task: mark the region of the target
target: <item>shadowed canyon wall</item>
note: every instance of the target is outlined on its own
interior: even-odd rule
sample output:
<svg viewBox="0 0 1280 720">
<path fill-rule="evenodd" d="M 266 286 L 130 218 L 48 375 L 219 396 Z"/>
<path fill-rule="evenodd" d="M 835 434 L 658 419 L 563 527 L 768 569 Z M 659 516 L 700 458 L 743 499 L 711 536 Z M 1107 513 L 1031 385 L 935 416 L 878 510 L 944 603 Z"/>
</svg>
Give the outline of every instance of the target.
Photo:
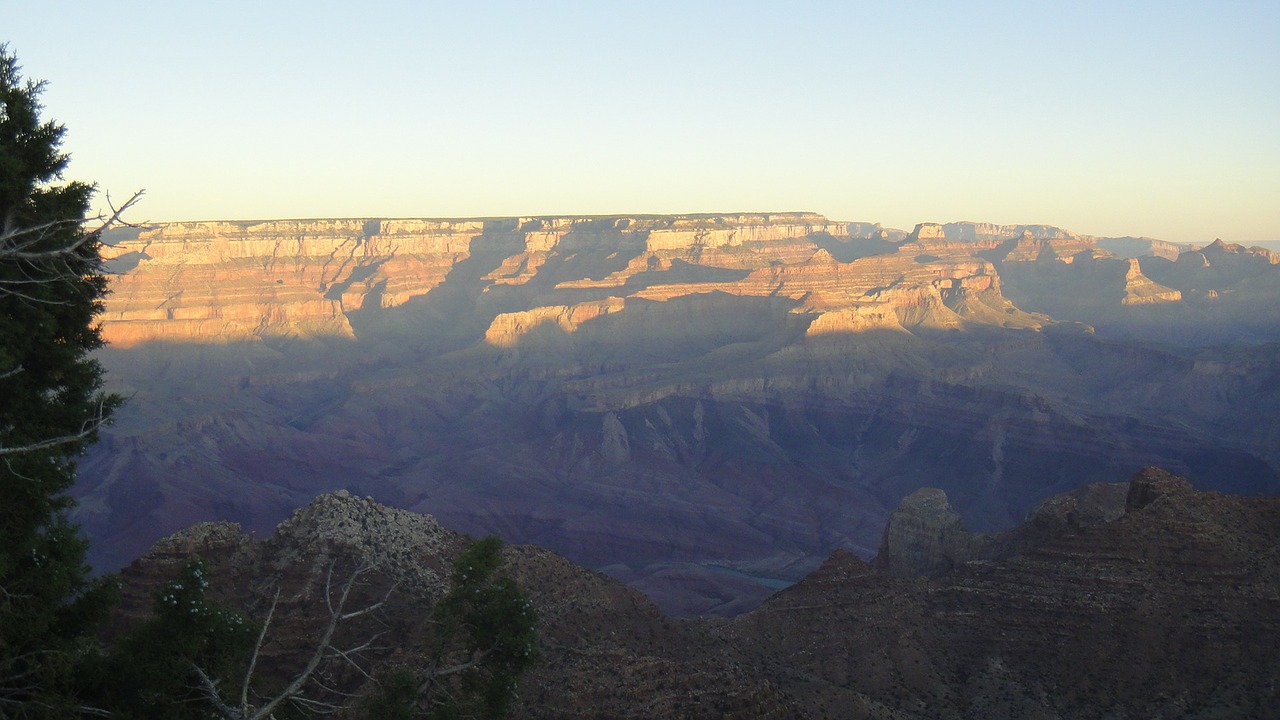
<svg viewBox="0 0 1280 720">
<path fill-rule="evenodd" d="M 115 280 L 103 320 L 111 346 L 101 354 L 114 384 L 132 399 L 81 466 L 79 519 L 94 538 L 97 565 L 118 566 L 167 533 L 203 519 L 235 520 L 263 532 L 318 493 L 339 488 L 435 516 L 451 528 L 540 544 L 631 582 L 677 613 L 737 613 L 812 569 L 836 547 L 871 556 L 890 510 L 919 487 L 941 487 L 971 528 L 1010 526 L 1051 494 L 1156 464 L 1240 491 L 1275 492 L 1280 461 L 1280 359 L 1254 318 L 1216 324 L 1207 339 L 1239 332 L 1251 345 L 1152 345 L 1153 333 L 1175 321 L 1139 313 L 1170 308 L 1195 320 L 1196 304 L 1225 299 L 1214 317 L 1237 318 L 1235 296 L 1274 297 L 1280 288 L 1271 259 L 1240 247 L 1198 250 L 1214 269 L 1215 297 L 1209 298 L 1191 260 L 1115 258 L 1099 240 L 1051 227 L 926 222 L 909 233 L 807 213 L 761 214 L 464 220 L 334 220 L 165 224 L 110 238 Z"/>
</svg>

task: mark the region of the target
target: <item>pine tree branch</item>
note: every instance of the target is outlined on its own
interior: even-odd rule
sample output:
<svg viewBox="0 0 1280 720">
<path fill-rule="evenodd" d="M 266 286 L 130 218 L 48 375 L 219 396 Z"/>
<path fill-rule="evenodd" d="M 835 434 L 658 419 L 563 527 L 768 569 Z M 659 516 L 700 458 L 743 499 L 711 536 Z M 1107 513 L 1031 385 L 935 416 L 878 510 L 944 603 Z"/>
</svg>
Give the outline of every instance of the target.
<svg viewBox="0 0 1280 720">
<path fill-rule="evenodd" d="M 123 214 L 140 201 L 144 191 L 139 190 L 117 208 L 107 198 L 111 213 L 90 219 L 78 218 L 65 218 L 23 227 L 16 225 L 12 207 L 6 215 L 3 227 L 0 231 L 0 261 L 14 265 L 24 276 L 0 278 L 0 296 L 13 296 L 31 303 L 48 304 L 70 304 L 69 300 L 53 295 L 25 292 L 25 286 L 42 286 L 61 281 L 79 282 L 84 274 L 67 263 L 73 259 L 85 261 L 78 253 L 86 243 L 99 239 L 102 232 L 114 226 L 138 227 L 123 220 Z M 43 250 L 35 249 L 42 245 L 53 235 L 93 221 L 98 221 L 98 227 L 90 231 L 81 232 L 71 241 Z M 38 276 L 32 276 L 29 272 L 33 265 L 45 268 Z M 100 265 L 100 260 L 90 260 Z"/>
</svg>

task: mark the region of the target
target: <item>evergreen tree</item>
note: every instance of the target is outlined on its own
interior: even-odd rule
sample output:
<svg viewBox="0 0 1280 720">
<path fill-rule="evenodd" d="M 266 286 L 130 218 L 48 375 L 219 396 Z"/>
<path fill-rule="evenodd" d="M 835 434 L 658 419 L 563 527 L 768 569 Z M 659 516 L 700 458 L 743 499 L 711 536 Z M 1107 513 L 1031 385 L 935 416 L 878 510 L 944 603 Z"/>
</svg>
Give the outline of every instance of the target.
<svg viewBox="0 0 1280 720">
<path fill-rule="evenodd" d="M 260 629 L 230 609 L 209 599 L 206 595 L 210 585 L 206 566 L 201 558 L 195 557 L 188 562 L 179 578 L 167 584 L 156 594 L 153 615 L 116 643 L 102 659 L 102 667 L 92 674 L 100 687 L 94 688 L 95 704 L 110 709 L 116 718 L 164 718 L 170 720 L 208 718 L 210 710 L 196 673 L 197 666 L 212 676 L 233 682 L 244 674 L 244 661 Z"/>
<path fill-rule="evenodd" d="M 539 661 L 536 609 L 517 583 L 503 572 L 502 539 L 492 535 L 478 541 L 454 561 L 450 591 L 434 606 L 430 617 L 431 635 L 419 660 L 382 668 L 377 675 L 375 687 L 357 703 L 351 716 L 363 720 L 495 720 L 506 717 L 518 698 L 516 691 L 520 677 Z"/>
<path fill-rule="evenodd" d="M 505 717 L 515 699 L 518 679 L 538 661 L 536 610 L 516 581 L 501 572 L 503 542 L 496 536 L 489 536 L 478 541 L 454 562 L 451 589 L 433 610 L 433 618 L 438 628 L 438 639 L 425 679 L 419 687 L 420 700 L 431 708 L 428 717 L 440 720 Z"/>
<path fill-rule="evenodd" d="M 85 559 L 86 543 L 66 516 L 73 503 L 68 493 L 74 480 L 74 459 L 94 438 L 97 429 L 120 401 L 102 391 L 102 369 L 89 353 L 103 344 L 94 320 L 106 290 L 97 235 L 83 229 L 93 187 L 76 181 L 58 184 L 69 157 L 59 150 L 65 128 L 40 118 L 40 83 L 23 80 L 15 57 L 0 45 L 0 718 L 64 717 L 78 706 L 71 688 L 75 663 L 88 633 L 107 610 L 112 583 L 91 581 Z"/>
</svg>

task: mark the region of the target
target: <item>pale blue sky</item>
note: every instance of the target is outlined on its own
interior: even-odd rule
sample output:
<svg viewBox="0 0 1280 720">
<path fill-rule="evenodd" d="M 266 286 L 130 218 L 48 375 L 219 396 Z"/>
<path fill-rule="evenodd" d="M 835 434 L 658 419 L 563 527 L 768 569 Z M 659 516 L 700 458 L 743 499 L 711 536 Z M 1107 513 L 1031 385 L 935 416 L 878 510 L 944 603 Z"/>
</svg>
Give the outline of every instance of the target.
<svg viewBox="0 0 1280 720">
<path fill-rule="evenodd" d="M 46 115 L 67 124 L 72 177 L 96 181 L 116 198 L 146 187 L 140 220 L 648 213 L 803 210 L 906 229 L 921 221 L 981 220 L 1002 223 L 1047 223 L 1094 235 L 1140 234 L 1183 242 L 1280 240 L 1280 1 L 1262 2 L 631 2 L 184 2 L 17 0 L 5 8 L 0 33 L 31 77 L 47 80 Z"/>
</svg>

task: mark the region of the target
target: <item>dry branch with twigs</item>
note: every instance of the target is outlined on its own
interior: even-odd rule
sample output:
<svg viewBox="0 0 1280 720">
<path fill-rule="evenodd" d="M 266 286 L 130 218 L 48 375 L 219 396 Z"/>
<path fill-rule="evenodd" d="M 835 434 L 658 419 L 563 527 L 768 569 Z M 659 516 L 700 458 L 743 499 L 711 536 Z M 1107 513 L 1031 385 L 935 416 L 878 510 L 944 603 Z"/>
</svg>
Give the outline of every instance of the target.
<svg viewBox="0 0 1280 720">
<path fill-rule="evenodd" d="M 0 276 L 0 297 L 11 296 L 27 302 L 46 304 L 63 304 L 71 302 L 61 295 L 29 292 L 33 285 L 80 280 L 79 274 L 71 261 L 80 258 L 80 250 L 86 243 L 98 239 L 103 231 L 117 226 L 138 227 L 123 220 L 123 214 L 141 200 L 144 191 L 139 190 L 117 208 L 108 200 L 111 212 L 90 219 L 66 218 L 26 227 L 16 226 L 12 209 L 6 213 L 0 232 L 0 261 L 18 269 L 17 277 Z M 108 415 L 104 397 L 99 399 L 97 411 L 85 420 L 78 430 L 17 445 L 0 445 L 0 457 L 28 453 L 80 442 L 91 438 Z M 26 373 L 26 368 L 20 363 L 7 368 L 0 368 L 0 381 Z M 94 229 L 79 233 L 64 233 L 67 229 L 87 224 L 98 223 Z M 67 234 L 67 241 L 53 247 L 45 247 L 50 238 Z"/>
<path fill-rule="evenodd" d="M 351 647 L 340 647 L 334 642 L 335 633 L 343 623 L 375 612 L 384 606 L 397 587 L 394 583 L 379 600 L 356 610 L 346 610 L 352 591 L 374 568 L 367 562 L 362 563 L 349 575 L 335 599 L 333 584 L 333 572 L 337 562 L 335 558 L 330 564 L 326 575 L 324 595 L 329 617 L 306 664 L 283 689 L 266 698 L 258 699 L 252 696 L 251 689 L 258 667 L 259 660 L 280 600 L 280 590 L 276 592 L 251 653 L 234 704 L 225 700 L 219 688 L 219 682 L 198 666 L 192 667 L 200 682 L 203 695 L 217 714 L 227 720 L 266 720 L 284 703 L 291 702 L 322 712 L 336 711 L 339 706 L 303 695 L 309 684 L 315 684 L 322 690 L 327 689 L 318 681 L 317 672 L 327 660 L 341 660 L 369 679 L 369 670 L 359 659 L 361 653 L 372 648 L 381 633 L 376 633 Z"/>
<path fill-rule="evenodd" d="M 109 214 L 101 213 L 93 218 L 62 218 L 29 226 L 16 224 L 14 207 L 8 210 L 0 227 L 0 262 L 13 263 L 19 267 L 40 267 L 41 273 L 22 273 L 17 278 L 0 277 L 0 295 L 18 296 L 31 302 L 44 303 L 61 302 L 56 299 L 25 291 L 27 287 L 65 280 L 77 280 L 81 277 L 68 261 L 80 258 L 80 250 L 87 243 L 98 240 L 103 232 L 114 227 L 139 227 L 123 220 L 124 213 L 139 202 L 145 191 L 139 190 L 118 207 L 113 206 L 108 195 Z M 65 233 L 68 229 L 84 226 L 96 222 L 98 227 L 78 233 Z M 67 241 L 45 247 L 51 239 L 61 235 L 68 235 Z"/>
</svg>

